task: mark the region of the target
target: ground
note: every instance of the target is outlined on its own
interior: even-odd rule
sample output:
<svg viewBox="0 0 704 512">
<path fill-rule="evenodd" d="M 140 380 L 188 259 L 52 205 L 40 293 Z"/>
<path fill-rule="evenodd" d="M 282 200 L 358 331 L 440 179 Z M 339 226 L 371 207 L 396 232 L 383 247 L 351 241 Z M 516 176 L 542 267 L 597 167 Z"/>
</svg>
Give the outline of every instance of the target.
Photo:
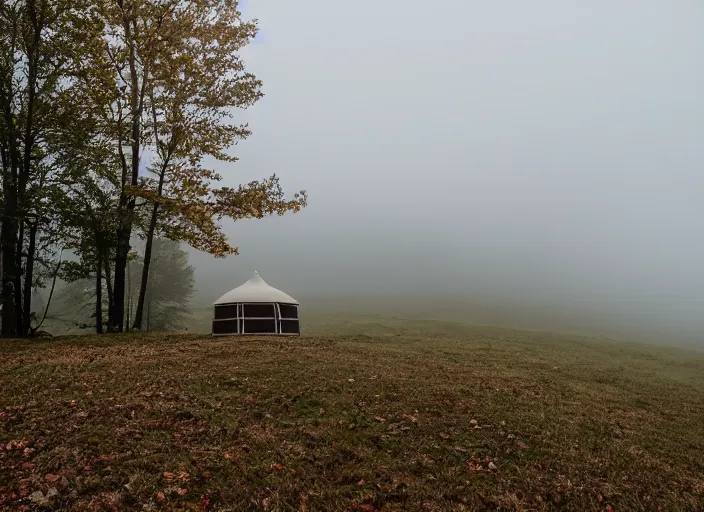
<svg viewBox="0 0 704 512">
<path fill-rule="evenodd" d="M 0 342 L 0 509 L 123 510 L 418 510 L 704 510 L 704 353 L 577 337 L 428 321 L 402 322 L 379 318 L 347 323 L 338 333 L 296 338 L 213 339 L 199 335 L 133 335 Z"/>
</svg>

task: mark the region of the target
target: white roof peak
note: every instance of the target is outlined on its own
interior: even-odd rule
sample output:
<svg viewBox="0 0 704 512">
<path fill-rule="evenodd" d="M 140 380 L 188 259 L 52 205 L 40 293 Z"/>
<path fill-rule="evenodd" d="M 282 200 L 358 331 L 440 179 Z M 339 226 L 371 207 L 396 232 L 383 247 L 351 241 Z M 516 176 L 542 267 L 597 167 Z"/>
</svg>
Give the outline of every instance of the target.
<svg viewBox="0 0 704 512">
<path fill-rule="evenodd" d="M 220 297 L 214 304 L 243 303 L 251 302 L 254 303 L 260 302 L 265 303 L 278 302 L 276 303 L 298 304 L 298 302 L 286 293 L 267 284 L 255 269 L 250 279 L 243 284 Z"/>
</svg>

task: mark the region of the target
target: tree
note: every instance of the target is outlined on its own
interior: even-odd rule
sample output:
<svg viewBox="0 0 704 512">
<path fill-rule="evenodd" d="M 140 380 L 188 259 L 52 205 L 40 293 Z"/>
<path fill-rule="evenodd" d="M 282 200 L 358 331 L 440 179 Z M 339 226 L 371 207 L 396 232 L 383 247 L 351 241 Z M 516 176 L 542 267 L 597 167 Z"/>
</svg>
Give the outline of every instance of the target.
<svg viewBox="0 0 704 512">
<path fill-rule="evenodd" d="M 154 239 L 152 269 L 147 289 L 145 313 L 145 328 L 149 330 L 164 331 L 185 329 L 190 318 L 190 300 L 194 292 L 194 268 L 188 264 L 188 253 L 182 250 L 177 242 L 161 239 Z M 104 277 L 100 287 L 95 286 L 96 272 L 90 268 L 81 269 L 80 261 L 65 262 L 66 268 L 61 275 L 71 281 L 63 284 L 52 309 L 51 319 L 71 322 L 80 329 L 93 329 L 99 334 L 107 323 L 107 304 L 106 294 L 108 281 Z M 130 253 L 127 269 L 126 284 L 136 280 L 142 273 L 143 253 Z M 132 320 L 132 307 L 136 302 L 139 290 L 126 286 L 125 315 L 126 323 Z M 96 307 L 96 303 L 102 304 L 102 308 Z M 139 242 L 132 242 L 138 247 Z"/>
<path fill-rule="evenodd" d="M 222 177 L 202 166 L 203 159 L 209 157 L 232 164 L 237 160 L 226 151 L 251 133 L 247 127 L 232 120 L 233 110 L 248 108 L 261 97 L 261 82 L 246 70 L 238 52 L 257 34 L 256 22 L 244 22 L 234 0 L 146 0 L 130 2 L 118 0 L 105 11 L 111 25 L 109 55 L 119 76 L 122 96 L 117 102 L 116 123 L 129 123 L 131 159 L 129 165 L 121 152 L 123 164 L 115 268 L 113 328 L 120 329 L 123 323 L 121 303 L 125 284 L 123 276 L 139 198 L 152 206 L 148 224 L 143 233 L 146 245 L 134 326 L 141 329 L 154 237 L 160 235 L 178 241 L 186 241 L 219 257 L 236 251 L 226 241 L 216 222 L 225 215 L 237 219 L 299 210 L 307 203 L 304 191 L 286 201 L 276 176 L 235 189 L 214 187 Z M 138 168 L 146 147 L 154 151 L 154 159 L 147 166 L 152 176 L 140 181 Z M 163 214 L 178 218 L 163 227 L 159 226 Z"/>
<path fill-rule="evenodd" d="M 82 0 L 7 0 L 0 5 L 0 157 L 2 168 L 2 184 L 3 210 L 0 243 L 2 255 L 2 336 L 27 335 L 30 327 L 32 289 L 36 286 L 35 271 L 37 262 L 43 265 L 42 253 L 52 252 L 50 245 L 40 243 L 54 220 L 46 203 L 45 187 L 49 186 L 55 168 L 51 152 L 47 150 L 47 140 L 76 119 L 71 116 L 76 110 L 69 111 L 58 108 L 60 98 L 68 96 L 74 83 L 71 77 L 83 65 L 82 52 L 100 39 L 99 20 L 90 14 L 90 2 Z"/>
<path fill-rule="evenodd" d="M 158 238 L 153 240 L 152 271 L 149 275 L 145 297 L 144 326 L 147 330 L 161 331 L 174 330 L 182 330 L 187 328 L 187 322 L 190 318 L 190 300 L 194 292 L 194 268 L 188 264 L 188 253 L 181 249 L 178 242 Z M 142 269 L 144 260 L 138 257 L 134 264 L 134 277 L 143 275 Z M 134 290 L 133 296 L 136 300 L 141 292 Z"/>
<path fill-rule="evenodd" d="M 234 113 L 255 103 L 261 96 L 261 82 L 246 70 L 238 52 L 257 32 L 256 22 L 243 21 L 235 0 L 7 0 L 0 4 L 0 157 L 2 185 L 2 224 L 0 228 L 0 296 L 3 336 L 28 335 L 32 329 L 32 292 L 52 282 L 59 268 L 62 278 L 77 282 L 90 278 L 94 287 L 96 329 L 101 332 L 106 308 L 108 331 L 120 331 L 129 326 L 125 321 L 127 267 L 136 235 L 145 241 L 135 311 L 134 327 L 142 328 L 155 238 L 181 241 L 220 257 L 238 252 L 227 240 L 219 223 L 225 216 L 236 220 L 297 211 L 307 204 L 305 191 L 286 199 L 276 175 L 238 187 L 220 187 L 221 176 L 206 167 L 206 158 L 234 164 L 229 149 L 250 134 L 248 127 L 235 121 Z M 59 266 L 57 259 L 63 249 L 76 257 Z M 148 176 L 139 175 L 146 166 Z"/>
</svg>

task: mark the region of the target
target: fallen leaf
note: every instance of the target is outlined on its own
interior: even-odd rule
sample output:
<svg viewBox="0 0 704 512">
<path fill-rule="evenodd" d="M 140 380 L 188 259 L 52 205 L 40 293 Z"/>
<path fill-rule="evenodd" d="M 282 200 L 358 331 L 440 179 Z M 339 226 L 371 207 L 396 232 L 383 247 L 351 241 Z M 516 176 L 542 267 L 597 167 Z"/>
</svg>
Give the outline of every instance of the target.
<svg viewBox="0 0 704 512">
<path fill-rule="evenodd" d="M 614 512 L 614 510 L 610 504 L 607 504 L 606 507 L 607 512 Z"/>
<path fill-rule="evenodd" d="M 369 504 L 362 504 L 359 509 L 365 512 L 376 512 L 377 510 L 373 505 Z"/>
<path fill-rule="evenodd" d="M 277 464 L 274 464 L 274 468 L 278 470 L 281 470 L 283 467 L 283 465 L 279 463 L 275 463 Z"/>
<path fill-rule="evenodd" d="M 176 477 L 177 476 L 173 473 L 169 472 L 164 472 L 163 475 L 165 479 L 169 481 L 173 481 Z"/>
<path fill-rule="evenodd" d="M 365 485 L 366 482 L 362 479 L 356 483 L 356 485 L 361 487 Z"/>
<path fill-rule="evenodd" d="M 387 422 L 386 421 L 386 419 L 382 417 L 377 416 L 373 418 L 378 422 L 383 423 Z"/>
<path fill-rule="evenodd" d="M 155 497 L 157 502 L 162 503 L 166 501 L 166 498 L 163 492 L 157 492 Z"/>
<path fill-rule="evenodd" d="M 233 458 L 232 454 L 228 453 L 226 453 L 222 456 L 226 459 L 229 460 Z"/>
<path fill-rule="evenodd" d="M 412 422 L 413 423 L 417 423 L 417 418 L 411 415 L 404 415 L 403 418 L 408 420 Z"/>
<path fill-rule="evenodd" d="M 471 462 L 468 465 L 468 467 L 469 471 L 474 472 L 482 472 L 486 470 L 480 465 L 472 462 Z"/>
<path fill-rule="evenodd" d="M 55 483 L 60 480 L 61 477 L 59 475 L 53 474 L 46 474 L 45 476 L 45 480 L 50 483 Z"/>
<path fill-rule="evenodd" d="M 106 455 L 101 455 L 100 457 L 99 455 L 99 460 L 103 461 L 107 461 L 110 460 L 110 456 Z"/>
<path fill-rule="evenodd" d="M 11 441 L 7 443 L 6 448 L 9 452 L 9 450 L 18 449 L 22 449 L 26 447 L 29 443 L 29 441 L 23 440 L 11 440 Z"/>
<path fill-rule="evenodd" d="M 440 433 L 439 436 L 440 437 L 445 440 L 450 439 L 450 434 L 444 433 Z"/>
<path fill-rule="evenodd" d="M 179 496 L 183 496 L 187 494 L 187 489 L 182 488 L 178 488 L 177 491 L 176 491 Z"/>
<path fill-rule="evenodd" d="M 34 491 L 29 497 L 30 500 L 38 504 L 42 504 L 46 502 L 46 499 L 42 491 Z"/>
</svg>

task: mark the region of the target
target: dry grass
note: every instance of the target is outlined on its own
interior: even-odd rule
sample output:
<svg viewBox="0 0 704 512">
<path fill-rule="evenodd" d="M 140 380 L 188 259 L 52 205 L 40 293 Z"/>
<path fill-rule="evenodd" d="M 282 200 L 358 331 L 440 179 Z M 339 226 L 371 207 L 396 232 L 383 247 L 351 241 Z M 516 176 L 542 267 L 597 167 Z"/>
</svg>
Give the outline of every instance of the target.
<svg viewBox="0 0 704 512">
<path fill-rule="evenodd" d="M 139 336 L 71 338 L 39 342 L 5 342 L 0 345 L 0 508 L 82 510 L 479 510 L 703 510 L 704 500 L 704 354 L 553 335 L 435 323 L 415 322 L 398 331 L 389 321 L 377 321 L 349 336 L 290 339 L 213 339 L 196 336 Z"/>
</svg>

